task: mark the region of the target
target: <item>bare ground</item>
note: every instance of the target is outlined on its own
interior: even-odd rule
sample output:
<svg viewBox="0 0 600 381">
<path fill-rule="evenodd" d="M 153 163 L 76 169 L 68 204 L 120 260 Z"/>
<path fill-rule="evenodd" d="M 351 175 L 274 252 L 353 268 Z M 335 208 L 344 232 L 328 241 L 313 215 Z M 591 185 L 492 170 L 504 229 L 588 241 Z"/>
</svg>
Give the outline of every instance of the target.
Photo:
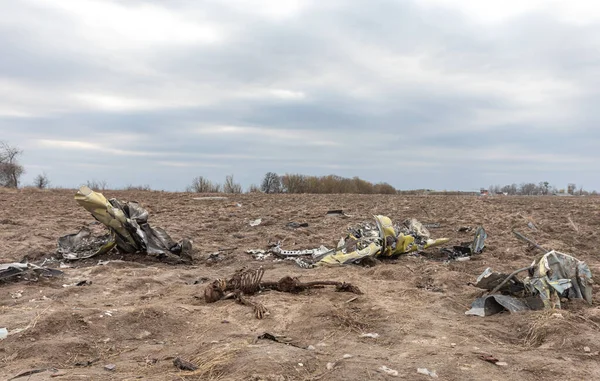
<svg viewBox="0 0 600 381">
<path fill-rule="evenodd" d="M 482 318 L 463 315 L 480 290 L 468 285 L 488 266 L 500 271 L 510 271 L 530 264 L 534 255 L 510 234 L 514 227 L 546 246 L 572 254 L 588 262 L 594 274 L 600 274 L 598 255 L 600 216 L 599 198 L 559 197 L 476 197 L 329 195 L 236 195 L 224 200 L 193 200 L 199 196 L 185 193 L 105 191 L 105 196 L 138 201 L 149 210 L 151 225 L 164 227 L 174 239 L 192 238 L 195 248 L 195 265 L 188 266 L 163 264 L 144 257 L 109 255 L 101 259 L 118 260 L 99 267 L 97 258 L 71 264 L 63 278 L 0 284 L 0 327 L 23 330 L 0 342 L 0 378 L 5 379 L 31 369 L 56 368 L 62 376 L 53 379 L 51 370 L 20 379 L 103 380 L 339 380 L 430 379 L 416 372 L 418 367 L 436 371 L 439 380 L 599 380 L 600 316 L 598 287 L 594 287 L 594 306 L 571 302 L 562 310 L 498 315 Z M 299 249 L 334 245 L 352 223 L 370 219 L 373 214 L 385 214 L 397 222 L 413 216 L 423 222 L 440 222 L 440 229 L 430 229 L 433 237 L 450 237 L 454 243 L 471 240 L 471 233 L 456 233 L 458 226 L 482 224 L 488 232 L 487 251 L 467 262 L 444 263 L 435 259 L 436 251 L 379 263 L 370 268 L 352 266 L 337 268 L 301 269 L 292 262 L 255 261 L 245 250 L 265 247 L 269 241 L 283 241 L 284 248 Z M 56 239 L 92 222 L 91 216 L 73 201 L 74 190 L 36 191 L 0 191 L 0 261 L 38 260 L 55 256 Z M 266 267 L 265 280 L 276 280 L 285 275 L 299 276 L 303 280 L 348 280 L 365 292 L 352 302 L 354 295 L 325 288 L 294 295 L 267 291 L 251 298 L 267 306 L 271 314 L 261 321 L 254 318 L 252 309 L 229 300 L 207 305 L 202 298 L 204 287 L 214 278 L 225 278 L 241 267 Z M 263 332 L 286 336 L 303 349 L 267 340 L 255 340 Z M 177 355 L 200 366 L 196 372 L 181 372 L 172 365 Z M 352 218 L 324 218 L 327 209 L 344 209 Z M 492 355 L 509 365 L 499 367 L 478 358 L 480 354 Z M 310 227 L 291 230 L 284 227 L 288 221 L 308 222 Z M 219 262 L 207 262 L 208 254 L 224 248 Z M 398 371 L 398 378 L 377 370 L 383 365 Z M 92 285 L 62 287 L 83 280 L 90 280 Z M 257 227 L 249 227 L 249 221 L 260 217 L 264 221 Z M 361 333 L 379 333 L 379 338 L 360 338 Z M 526 227 L 529 220 L 537 225 L 537 233 Z M 116 365 L 114 372 L 103 369 L 108 364 Z M 75 366 L 92 360 L 89 366 Z"/>
</svg>

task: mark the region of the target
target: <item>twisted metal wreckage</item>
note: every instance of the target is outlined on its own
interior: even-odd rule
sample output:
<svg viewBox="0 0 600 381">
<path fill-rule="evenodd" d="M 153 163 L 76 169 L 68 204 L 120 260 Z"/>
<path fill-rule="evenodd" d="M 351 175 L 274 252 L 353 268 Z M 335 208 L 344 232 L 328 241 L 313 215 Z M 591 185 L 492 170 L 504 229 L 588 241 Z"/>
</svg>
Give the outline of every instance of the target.
<svg viewBox="0 0 600 381">
<path fill-rule="evenodd" d="M 116 247 L 119 252 L 126 253 L 144 253 L 162 259 L 190 262 L 191 256 L 192 242 L 188 239 L 184 239 L 178 242 L 173 241 L 163 228 L 149 226 L 148 220 L 148 212 L 135 201 L 123 202 L 113 198 L 108 200 L 100 193 L 94 191 L 83 185 L 75 195 L 76 202 L 89 211 L 96 220 L 103 224 L 109 229 L 109 233 L 99 237 L 93 237 L 91 231 L 87 228 L 83 228 L 79 232 L 61 237 L 58 241 L 58 252 L 64 259 L 75 260 L 89 258 L 109 251 Z"/>
<path fill-rule="evenodd" d="M 511 313 L 520 311 L 561 308 L 561 298 L 585 300 L 588 304 L 592 305 L 592 276 L 589 266 L 584 262 L 570 255 L 553 250 L 549 250 L 535 243 L 517 232 L 512 232 L 519 238 L 544 253 L 529 266 L 517 270 L 510 274 L 495 273 L 488 267 L 478 278 L 474 286 L 490 291 L 485 295 L 476 299 L 472 304 L 471 309 L 464 313 L 468 315 L 487 316 L 506 311 Z M 528 276 L 522 279 L 517 278 L 518 273 L 527 271 Z"/>
<path fill-rule="evenodd" d="M 368 259 L 377 258 L 395 258 L 401 255 L 424 250 L 429 248 L 438 247 L 448 242 L 448 238 L 431 239 L 429 232 L 424 225 L 415 219 L 410 219 L 401 224 L 394 224 L 388 216 L 374 215 L 375 223 L 364 222 L 354 227 L 349 228 L 349 234 L 340 240 L 335 249 L 329 249 L 324 246 L 309 250 L 282 250 L 279 242 L 268 250 L 248 250 L 247 254 L 252 254 L 255 258 L 261 260 L 271 254 L 279 258 L 294 260 L 300 266 L 306 268 L 317 266 L 356 264 Z M 475 240 L 450 248 L 445 248 L 441 251 L 448 255 L 448 259 L 455 259 L 481 253 L 485 247 L 484 243 L 487 236 L 484 228 L 480 227 L 475 231 Z"/>
</svg>

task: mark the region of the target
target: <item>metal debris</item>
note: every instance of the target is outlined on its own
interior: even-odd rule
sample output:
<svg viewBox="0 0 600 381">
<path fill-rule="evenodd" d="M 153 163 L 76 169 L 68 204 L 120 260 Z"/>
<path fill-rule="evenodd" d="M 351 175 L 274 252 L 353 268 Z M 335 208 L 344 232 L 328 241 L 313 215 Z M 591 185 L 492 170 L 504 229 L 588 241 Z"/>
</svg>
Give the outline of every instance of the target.
<svg viewBox="0 0 600 381">
<path fill-rule="evenodd" d="M 382 215 L 374 215 L 375 223 L 367 222 L 348 228 L 349 234 L 341 239 L 335 249 L 329 249 L 323 246 L 317 249 L 307 250 L 282 250 L 278 244 L 270 250 L 273 254 L 280 257 L 303 257 L 301 261 L 295 260 L 303 267 L 308 267 L 326 265 L 339 265 L 359 263 L 368 258 L 395 258 L 403 254 L 419 251 L 432 247 L 439 246 L 449 241 L 447 238 L 431 239 L 429 233 L 423 224 L 414 219 L 407 220 L 402 224 L 394 225 L 390 218 Z M 339 210 L 330 212 L 342 212 Z"/>
<path fill-rule="evenodd" d="M 418 368 L 417 371 L 418 375 L 419 374 L 427 375 L 433 378 L 438 378 L 438 376 L 436 372 L 435 371 L 431 371 L 425 368 Z"/>
<path fill-rule="evenodd" d="M 292 229 L 296 229 L 302 227 L 307 227 L 309 226 L 308 223 L 289 222 L 288 222 L 286 225 L 286 227 Z"/>
<path fill-rule="evenodd" d="M 503 311 L 516 312 L 526 310 L 561 308 L 561 298 L 574 299 L 584 299 L 588 304 L 592 304 L 592 275 L 588 265 L 584 262 L 567 254 L 552 250 L 532 262 L 530 266 L 519 269 L 508 275 L 492 272 L 489 267 L 480 275 L 474 285 L 480 288 L 490 290 L 489 294 L 474 301 L 470 310 L 466 314 L 482 316 L 487 316 Z M 519 233 L 515 233 L 518 238 L 541 250 L 545 249 Z M 518 279 L 517 274 L 528 271 L 528 276 L 523 279 Z"/>
<path fill-rule="evenodd" d="M 0 281 L 6 281 L 10 279 L 37 281 L 39 277 L 53 277 L 62 276 L 63 272 L 59 270 L 46 267 L 39 266 L 32 263 L 25 263 L 16 262 L 10 263 L 0 264 Z"/>
<path fill-rule="evenodd" d="M 461 260 L 461 258 L 467 258 L 475 254 L 479 254 L 484 251 L 485 245 L 485 241 L 487 237 L 487 234 L 484 228 L 480 226 L 476 229 L 475 234 L 473 241 L 469 242 L 465 242 L 460 245 L 454 246 L 453 245 L 452 249 L 446 248 L 441 249 L 442 252 L 448 255 L 448 260 Z"/>
<path fill-rule="evenodd" d="M 58 241 L 58 252 L 63 258 L 71 260 L 89 258 L 109 251 L 116 246 L 121 253 L 145 253 L 161 259 L 175 259 L 179 261 L 191 261 L 192 242 L 186 238 L 176 244 L 163 229 L 151 227 L 148 223 L 148 212 L 135 201 L 125 202 L 114 199 L 107 200 L 101 193 L 95 192 L 86 186 L 82 186 L 76 194 L 75 199 L 80 205 L 90 212 L 95 219 L 105 225 L 109 230 L 109 234 L 93 238 L 89 229 L 85 228 L 76 233 L 61 237 Z"/>
</svg>

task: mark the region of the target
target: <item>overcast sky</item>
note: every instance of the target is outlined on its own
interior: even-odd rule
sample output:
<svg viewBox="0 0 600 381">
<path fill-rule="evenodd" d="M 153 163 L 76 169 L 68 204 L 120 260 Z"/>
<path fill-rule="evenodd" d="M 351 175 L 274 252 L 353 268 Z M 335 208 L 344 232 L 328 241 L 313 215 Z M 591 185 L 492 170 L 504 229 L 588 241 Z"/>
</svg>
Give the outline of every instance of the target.
<svg viewBox="0 0 600 381">
<path fill-rule="evenodd" d="M 220 182 L 229 173 L 245 186 L 260 182 L 265 172 L 358 176 L 373 182 L 385 181 L 400 189 L 422 188 L 471 190 L 495 184 L 547 181 L 562 188 L 570 181 L 589 189 L 600 189 L 599 163 L 600 159 L 600 5 L 599 1 L 505 0 L 394 0 L 190 0 L 150 1 L 52 0 L 0 0 L 0 139 L 24 149 L 25 186 L 40 172 L 46 172 L 54 185 L 75 187 L 90 179 L 106 180 L 111 187 L 149 183 L 154 189 L 183 190 L 198 174 Z"/>
</svg>

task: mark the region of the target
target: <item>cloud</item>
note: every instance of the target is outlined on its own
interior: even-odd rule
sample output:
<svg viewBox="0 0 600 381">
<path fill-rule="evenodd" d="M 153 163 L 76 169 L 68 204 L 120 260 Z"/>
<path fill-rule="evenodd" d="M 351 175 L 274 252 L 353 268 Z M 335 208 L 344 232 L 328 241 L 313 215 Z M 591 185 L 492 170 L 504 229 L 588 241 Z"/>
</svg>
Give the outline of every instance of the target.
<svg viewBox="0 0 600 381">
<path fill-rule="evenodd" d="M 458 0 L 388 1 L 209 0 L 201 3 L 189 0 L 160 1 L 72 0 L 57 2 L 26 0 L 5 6 L 0 18 L 0 139 L 23 147 L 28 182 L 43 169 L 55 185 L 74 186 L 92 178 L 108 180 L 109 185 L 120 186 L 138 182 L 162 189 L 181 190 L 200 174 L 219 182 L 230 172 L 245 185 L 259 182 L 266 171 L 359 176 L 372 181 L 386 181 L 400 188 L 476 189 L 497 182 L 549 181 L 560 186 L 570 181 L 600 190 L 595 164 L 600 158 L 596 148 L 600 142 L 599 122 L 600 54 L 600 5 L 593 1 L 534 0 L 476 1 Z"/>
</svg>

